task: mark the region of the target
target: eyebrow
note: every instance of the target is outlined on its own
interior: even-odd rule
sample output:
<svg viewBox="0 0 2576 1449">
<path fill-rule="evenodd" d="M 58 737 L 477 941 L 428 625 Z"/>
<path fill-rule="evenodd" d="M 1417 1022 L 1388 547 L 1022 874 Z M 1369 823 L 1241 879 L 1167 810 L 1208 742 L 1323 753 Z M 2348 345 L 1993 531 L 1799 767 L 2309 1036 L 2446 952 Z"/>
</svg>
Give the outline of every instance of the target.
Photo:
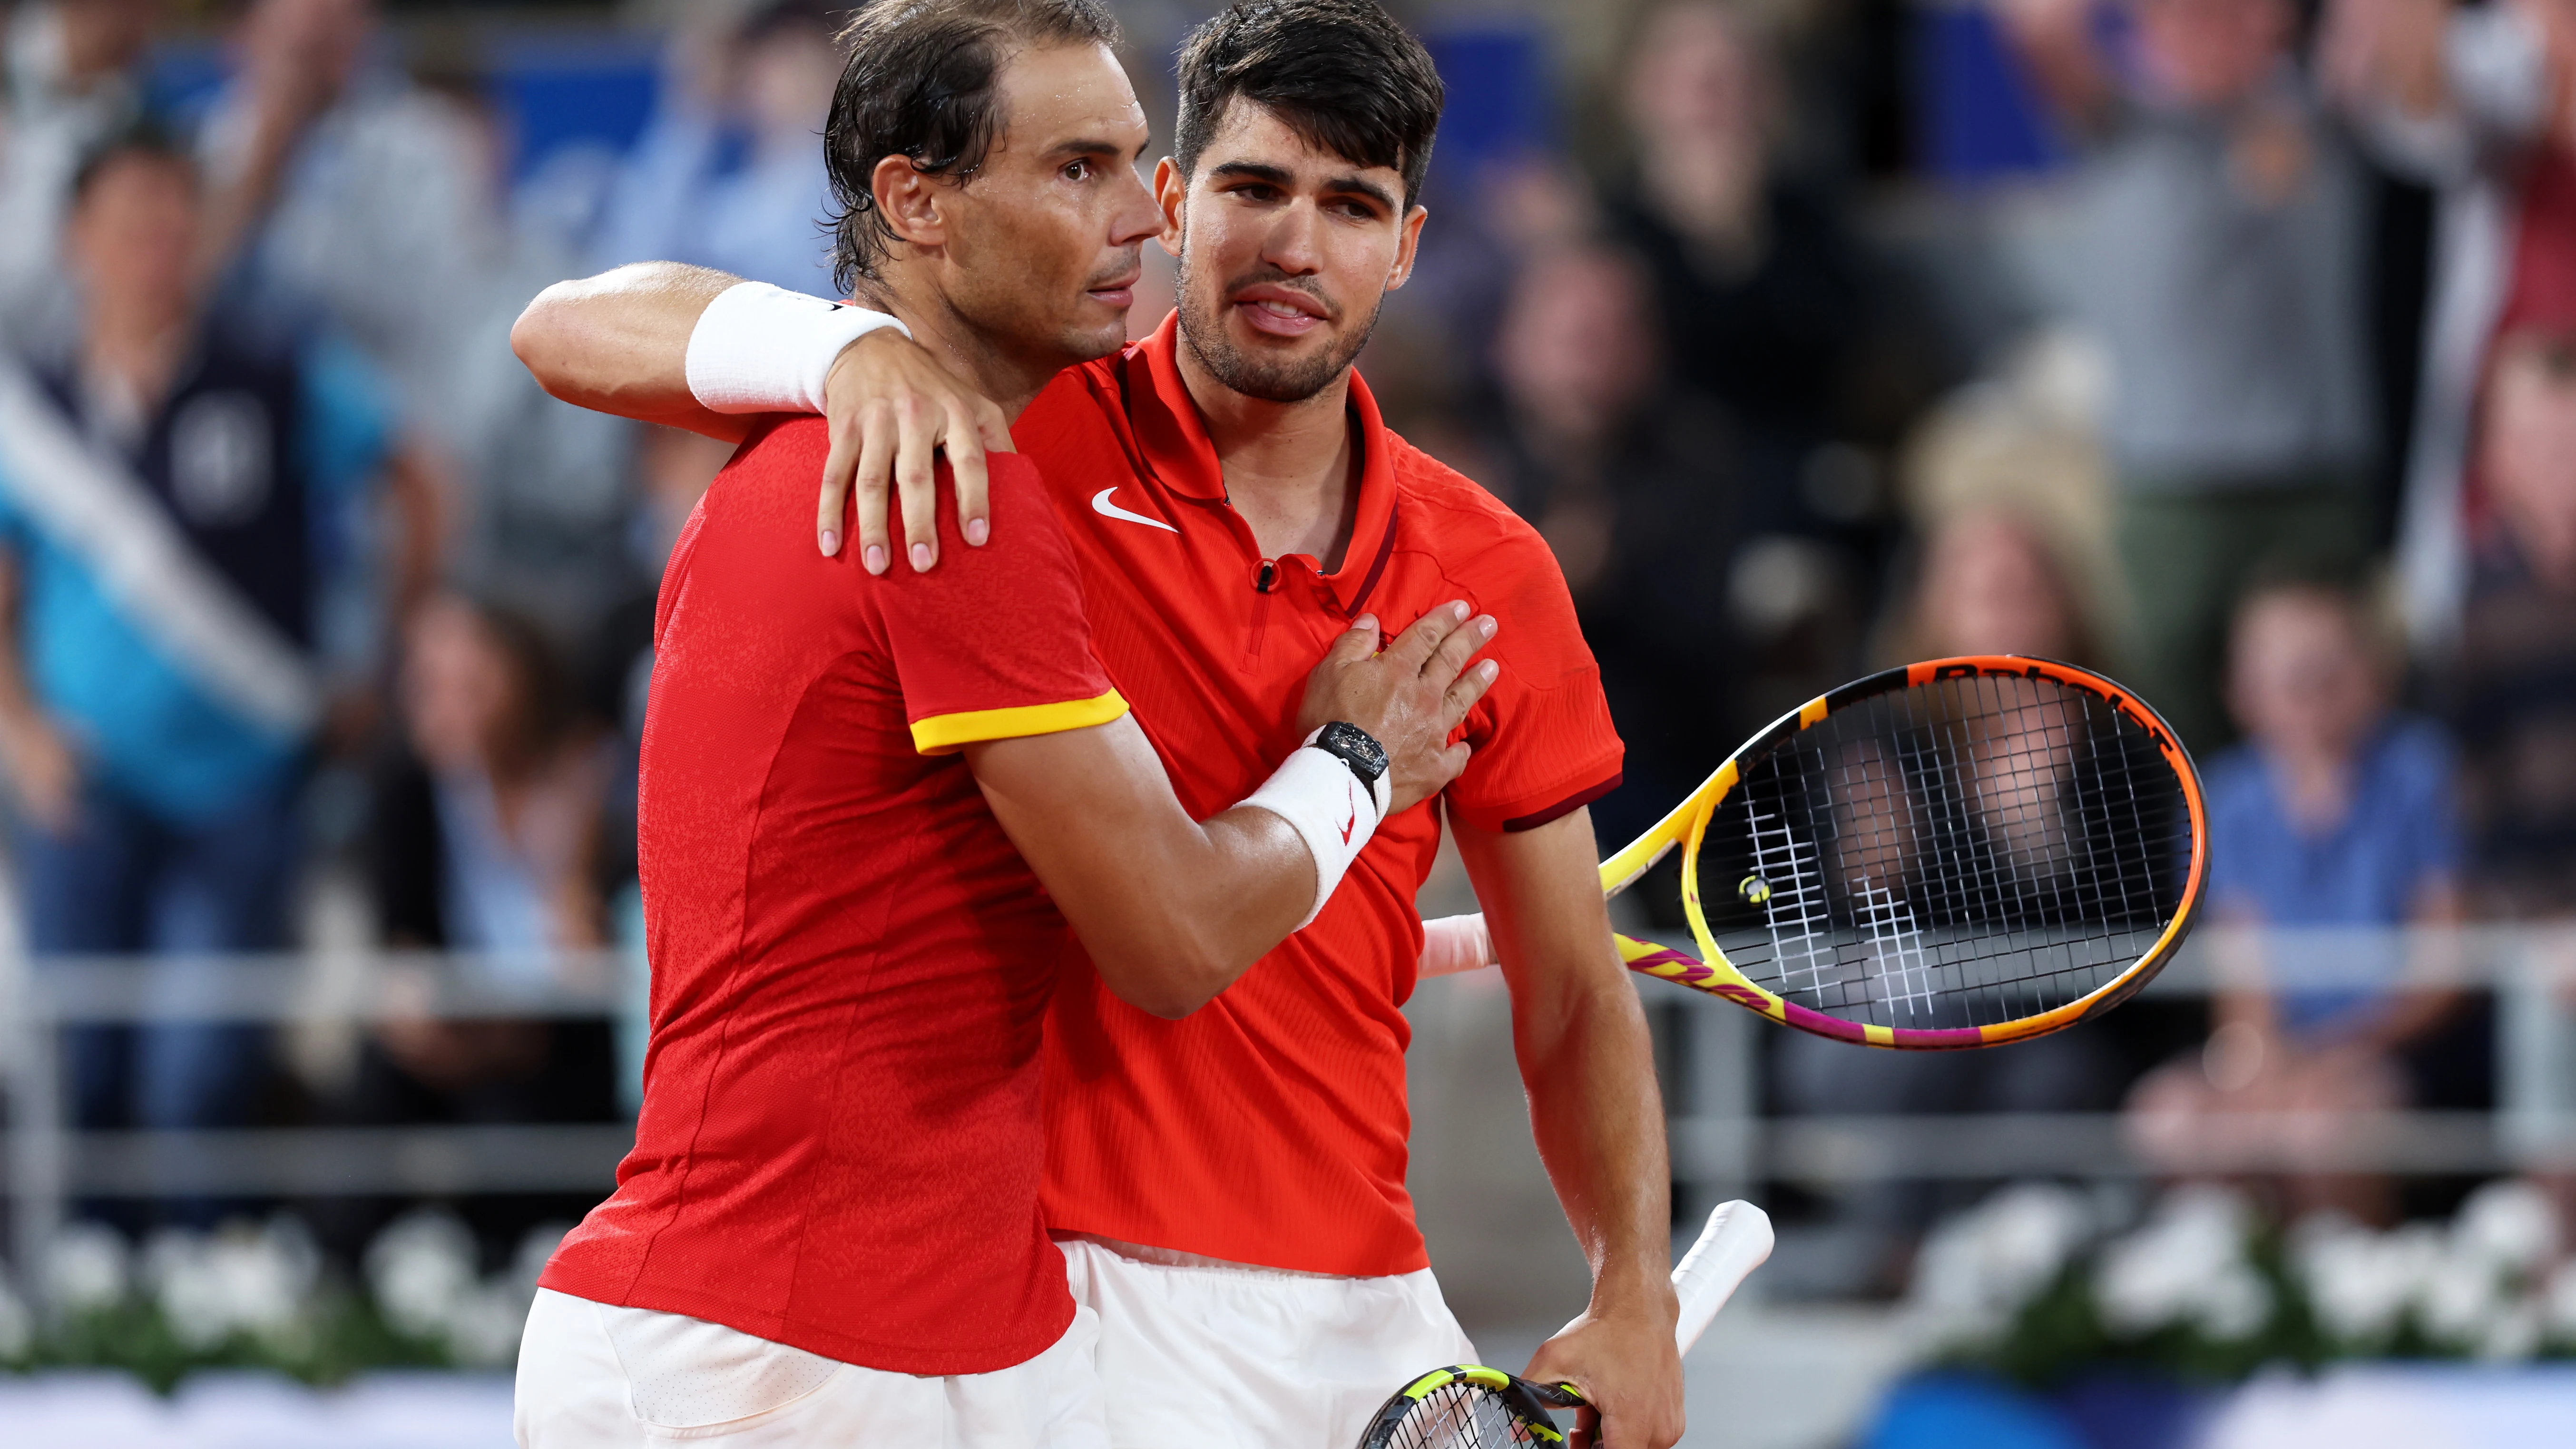
<svg viewBox="0 0 2576 1449">
<path fill-rule="evenodd" d="M 1045 153 L 1051 157 L 1071 157 L 1091 155 L 1108 155 L 1115 156 L 1127 154 L 1127 148 L 1115 141 L 1103 138 L 1076 138 L 1058 142 Z M 1145 144 L 1150 144 L 1150 135 Z"/>
<path fill-rule="evenodd" d="M 1264 181 L 1285 189 L 1295 181 L 1294 174 L 1284 168 L 1249 162 L 1229 162 L 1210 168 L 1213 178 L 1236 178 Z M 1347 175 L 1328 178 L 1321 187 L 1325 192 L 1355 194 L 1367 197 L 1390 211 L 1398 210 L 1394 196 L 1384 188 L 1360 176 Z"/>
</svg>

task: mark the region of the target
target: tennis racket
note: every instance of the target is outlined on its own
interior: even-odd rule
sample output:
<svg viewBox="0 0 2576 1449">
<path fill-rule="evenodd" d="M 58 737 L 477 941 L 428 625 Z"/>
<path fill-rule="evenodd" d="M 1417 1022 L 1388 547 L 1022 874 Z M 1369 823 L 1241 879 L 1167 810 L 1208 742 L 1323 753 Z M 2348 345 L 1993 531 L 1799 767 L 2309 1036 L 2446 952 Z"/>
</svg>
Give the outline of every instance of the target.
<svg viewBox="0 0 2576 1449">
<path fill-rule="evenodd" d="M 2015 1042 L 2064 1028 L 2126 1001 L 2172 957 L 2197 913 L 2208 864 L 2201 789 L 2189 754 L 2155 710 L 2111 680 L 2074 666 L 2023 656 L 1972 656 L 1919 663 L 1874 674 L 1808 702 L 1755 735 L 1655 827 L 1600 866 L 1604 892 L 1617 895 L 1678 845 L 1683 849 L 1682 898 L 1699 954 L 1620 936 L 1616 945 L 1629 968 L 1720 996 L 1786 1025 L 1846 1041 L 1903 1049 L 1947 1049 Z M 1424 974 L 1470 969 L 1496 960 L 1481 914 L 1427 924 Z"/>
<path fill-rule="evenodd" d="M 1482 1365 L 1457 1365 L 1434 1370 L 1403 1386 L 1380 1408 L 1360 1442 L 1359 1449 L 1497 1449 L 1501 1446 L 1561 1443 L 1564 1436 L 1550 1417 L 1550 1410 L 1578 1408 L 1587 1402 L 1575 1386 L 1538 1384 Z M 1671 1276 L 1680 1308 L 1675 1331 L 1677 1346 L 1685 1355 L 1747 1275 L 1770 1255 L 1774 1236 L 1766 1213 L 1748 1202 L 1730 1201 L 1718 1206 L 1695 1244 Z"/>
</svg>

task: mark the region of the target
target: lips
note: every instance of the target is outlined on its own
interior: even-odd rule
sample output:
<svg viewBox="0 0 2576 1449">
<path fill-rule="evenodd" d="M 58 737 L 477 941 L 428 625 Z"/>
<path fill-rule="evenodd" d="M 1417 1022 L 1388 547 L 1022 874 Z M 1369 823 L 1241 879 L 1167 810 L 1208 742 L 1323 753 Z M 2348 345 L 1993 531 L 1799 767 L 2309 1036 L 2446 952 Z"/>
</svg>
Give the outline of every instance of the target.
<svg viewBox="0 0 2576 1449">
<path fill-rule="evenodd" d="M 1327 310 L 1321 301 L 1302 291 L 1273 284 L 1258 284 L 1235 291 L 1229 303 L 1254 331 L 1285 338 L 1302 337 L 1328 322 Z"/>
<path fill-rule="evenodd" d="M 1095 283 L 1086 288 L 1086 294 L 1093 299 L 1111 307 L 1123 310 L 1131 306 L 1135 297 L 1135 288 L 1141 278 L 1141 268 L 1128 270 L 1123 276 Z"/>
</svg>

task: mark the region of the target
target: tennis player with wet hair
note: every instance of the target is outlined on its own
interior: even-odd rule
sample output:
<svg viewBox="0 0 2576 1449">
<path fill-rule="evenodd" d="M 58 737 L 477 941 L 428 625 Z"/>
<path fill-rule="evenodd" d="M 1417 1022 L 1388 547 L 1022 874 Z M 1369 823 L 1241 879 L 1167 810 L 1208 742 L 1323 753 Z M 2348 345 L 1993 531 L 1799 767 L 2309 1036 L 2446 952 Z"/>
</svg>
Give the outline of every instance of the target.
<svg viewBox="0 0 2576 1449">
<path fill-rule="evenodd" d="M 1365 612 L 1401 621 L 1461 597 L 1498 621 L 1498 677 L 1463 728 L 1475 754 L 1434 810 L 1390 814 L 1322 914 L 1186 1021 L 1161 1021 L 1068 974 L 1047 1018 L 1046 1219 L 1066 1255 L 1074 1298 L 1097 1313 L 1111 1440 L 1124 1449 L 1353 1443 L 1391 1386 L 1425 1365 L 1474 1359 L 1432 1279 L 1406 1188 L 1405 1018 L 1423 940 L 1412 902 L 1434 859 L 1445 814 L 1489 914 L 1513 1001 L 1514 1038 L 1542 1156 L 1595 1276 L 1590 1309 L 1531 1361 L 1530 1377 L 1580 1384 L 1614 1449 L 1665 1449 L 1682 1430 L 1663 1128 L 1643 1014 L 1611 943 L 1587 805 L 1618 782 L 1621 752 L 1564 584 L 1544 543 L 1502 504 L 1393 435 L 1353 367 L 1385 297 L 1411 274 L 1442 87 L 1425 50 L 1369 0 L 1252 0 L 1216 16 L 1183 49 L 1176 150 L 1145 187 L 1133 169 L 1149 138 L 1124 76 L 1102 43 L 999 43 L 973 71 L 885 72 L 854 54 L 827 138 L 852 307 L 780 294 L 693 269 L 648 264 L 550 290 L 520 322 L 520 354 L 558 397 L 723 436 L 740 436 L 763 411 L 825 412 L 833 440 L 820 531 L 864 572 L 931 579 L 1039 522 L 976 481 L 1013 439 L 1035 460 L 1082 574 L 1094 648 L 1193 812 L 1240 799 L 1311 724 L 1298 710 L 1310 659 Z M 1182 259 L 1181 309 L 1146 341 L 1119 348 L 1140 243 L 1150 236 Z M 889 96 L 933 85 L 957 100 L 959 127 L 915 148 L 864 134 Z M 862 9 L 855 37 L 899 14 L 1019 15 L 1012 0 L 932 0 Z M 941 278 L 938 310 L 904 294 L 898 267 Z M 957 498 L 931 484 L 934 449 L 954 463 Z M 962 525 L 933 543 L 928 519 L 953 506 Z"/>
<path fill-rule="evenodd" d="M 531 1449 L 700 1441 L 1003 1449 L 1106 1449 L 1092 1309 L 1077 1306 L 1041 1213 L 1040 1041 L 1048 1001 L 1076 975 L 1149 1021 L 1187 1016 L 1325 907 L 1385 813 L 1408 809 L 1454 777 L 1469 751 L 1449 738 L 1493 674 L 1468 665 L 1493 623 L 1448 600 L 1392 641 L 1363 613 L 1335 634 L 1299 701 L 1316 733 L 1246 742 L 1276 767 L 1237 803 L 1189 813 L 1091 647 L 1077 561 L 1028 461 L 996 459 L 992 499 L 1014 526 L 936 572 L 871 574 L 808 546 L 812 485 L 829 443 L 821 421 L 773 415 L 756 430 L 687 525 L 663 581 L 641 775 L 639 854 L 654 986 L 644 1105 L 616 1193 L 568 1237 L 546 1269 L 522 1347 L 516 1430 Z M 962 298 L 935 264 L 911 254 L 884 259 L 878 285 L 931 335 Z M 1067 201 L 1072 235 L 1096 235 L 1120 199 L 1101 189 Z M 1117 311 L 1075 292 L 1058 316 L 1094 330 Z M 1078 27 L 1096 12 L 1070 3 L 1020 9 Z M 1089 118 L 1080 90 L 1048 93 Z M 931 525 L 958 538 L 953 507 Z"/>
</svg>

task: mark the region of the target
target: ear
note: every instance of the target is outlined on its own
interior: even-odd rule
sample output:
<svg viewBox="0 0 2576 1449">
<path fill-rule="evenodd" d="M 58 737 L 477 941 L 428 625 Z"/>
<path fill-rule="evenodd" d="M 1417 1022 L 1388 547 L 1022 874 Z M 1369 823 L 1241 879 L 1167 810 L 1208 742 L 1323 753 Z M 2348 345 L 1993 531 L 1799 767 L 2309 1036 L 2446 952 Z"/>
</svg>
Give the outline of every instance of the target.
<svg viewBox="0 0 2576 1449">
<path fill-rule="evenodd" d="M 1158 240 L 1164 250 L 1176 259 L 1180 256 L 1185 228 L 1185 214 L 1187 194 L 1187 178 L 1173 158 L 1167 156 L 1157 163 L 1153 180 L 1155 197 L 1164 219 L 1164 228 Z"/>
<path fill-rule="evenodd" d="M 946 239 L 945 190 L 938 177 L 926 175 L 915 168 L 908 157 L 889 155 L 880 159 L 871 173 L 871 191 L 877 208 L 896 237 L 916 247 L 942 246 Z"/>
<path fill-rule="evenodd" d="M 1399 289 L 1408 281 L 1417 257 L 1420 238 L 1427 219 L 1427 209 L 1417 204 L 1406 215 L 1401 223 L 1399 250 L 1386 287 L 1388 291 Z"/>
</svg>

